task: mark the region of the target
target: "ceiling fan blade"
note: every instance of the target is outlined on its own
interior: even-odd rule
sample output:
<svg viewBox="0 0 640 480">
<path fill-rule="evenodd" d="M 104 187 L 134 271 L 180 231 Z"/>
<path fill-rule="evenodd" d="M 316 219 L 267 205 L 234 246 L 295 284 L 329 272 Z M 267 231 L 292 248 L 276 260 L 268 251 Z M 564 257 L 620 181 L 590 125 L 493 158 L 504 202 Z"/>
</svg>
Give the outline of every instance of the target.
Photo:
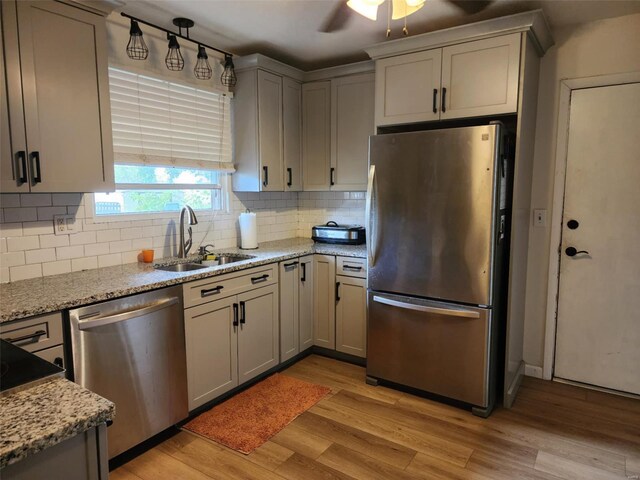
<svg viewBox="0 0 640 480">
<path fill-rule="evenodd" d="M 322 26 L 319 31 L 329 33 L 340 30 L 344 28 L 352 13 L 352 9 L 348 7 L 346 1 L 341 0 L 336 6 L 331 14 L 327 19 Z"/>
<path fill-rule="evenodd" d="M 472 14 L 479 13 L 490 5 L 494 0 L 446 0 L 450 3 L 454 5 L 462 10 L 468 14 Z"/>
</svg>

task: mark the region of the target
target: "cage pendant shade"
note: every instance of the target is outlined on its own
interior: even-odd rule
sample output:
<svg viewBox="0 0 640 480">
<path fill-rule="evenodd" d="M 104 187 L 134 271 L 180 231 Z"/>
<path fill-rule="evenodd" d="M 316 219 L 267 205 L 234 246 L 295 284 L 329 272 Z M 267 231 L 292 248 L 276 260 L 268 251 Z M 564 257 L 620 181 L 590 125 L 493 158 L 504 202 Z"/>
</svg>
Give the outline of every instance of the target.
<svg viewBox="0 0 640 480">
<path fill-rule="evenodd" d="M 184 67 L 184 59 L 181 53 L 179 44 L 175 35 L 168 35 L 169 41 L 168 51 L 165 59 L 165 63 L 167 68 L 172 71 L 182 71 Z"/>
<path fill-rule="evenodd" d="M 135 20 L 131 20 L 130 33 L 130 37 L 126 49 L 128 57 L 134 60 L 146 60 L 149 54 L 149 50 L 143 38 L 142 32 L 138 24 Z"/>
<path fill-rule="evenodd" d="M 208 56 L 205 49 L 202 45 L 198 45 L 198 50 L 197 61 L 194 69 L 194 73 L 197 78 L 203 80 L 208 80 L 212 78 L 212 69 L 208 61 Z"/>
<path fill-rule="evenodd" d="M 235 86 L 237 82 L 237 78 L 235 73 L 234 66 L 231 55 L 225 55 L 224 70 L 221 76 L 221 82 L 224 86 L 231 87 Z"/>
</svg>

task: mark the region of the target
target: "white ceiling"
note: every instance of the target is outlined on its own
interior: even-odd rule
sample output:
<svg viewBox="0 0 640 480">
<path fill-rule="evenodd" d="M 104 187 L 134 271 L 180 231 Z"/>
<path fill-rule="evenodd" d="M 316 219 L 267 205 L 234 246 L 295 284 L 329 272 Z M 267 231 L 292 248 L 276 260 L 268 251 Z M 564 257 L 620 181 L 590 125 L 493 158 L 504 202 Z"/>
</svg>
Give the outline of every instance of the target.
<svg viewBox="0 0 640 480">
<path fill-rule="evenodd" d="M 122 11 L 168 28 L 174 28 L 171 21 L 174 17 L 183 16 L 193 19 L 197 24 L 191 31 L 192 37 L 239 55 L 260 53 L 304 70 L 310 70 L 368 59 L 362 48 L 386 40 L 384 34 L 387 24 L 387 2 L 380 7 L 377 21 L 373 22 L 355 13 L 351 15 L 344 29 L 333 33 L 323 33 L 319 31 L 341 0 L 128 0 Z M 469 16 L 446 0 L 426 0 L 426 7 L 407 18 L 409 31 L 412 35 L 540 8 L 544 11 L 552 29 L 568 25 L 582 23 L 640 12 L 640 0 L 494 0 L 484 11 Z M 401 37 L 403 20 L 392 21 L 392 39 Z"/>
</svg>

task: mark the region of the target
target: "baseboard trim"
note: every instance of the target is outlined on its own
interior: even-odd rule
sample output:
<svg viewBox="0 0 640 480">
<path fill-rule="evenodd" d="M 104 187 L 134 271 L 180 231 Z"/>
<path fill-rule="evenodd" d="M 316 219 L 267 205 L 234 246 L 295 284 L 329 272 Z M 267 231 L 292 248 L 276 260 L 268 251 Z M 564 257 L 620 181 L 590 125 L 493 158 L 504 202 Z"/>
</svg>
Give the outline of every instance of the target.
<svg viewBox="0 0 640 480">
<path fill-rule="evenodd" d="M 542 367 L 526 364 L 525 365 L 525 376 L 533 377 L 535 378 L 542 379 L 543 377 L 543 371 Z"/>
</svg>

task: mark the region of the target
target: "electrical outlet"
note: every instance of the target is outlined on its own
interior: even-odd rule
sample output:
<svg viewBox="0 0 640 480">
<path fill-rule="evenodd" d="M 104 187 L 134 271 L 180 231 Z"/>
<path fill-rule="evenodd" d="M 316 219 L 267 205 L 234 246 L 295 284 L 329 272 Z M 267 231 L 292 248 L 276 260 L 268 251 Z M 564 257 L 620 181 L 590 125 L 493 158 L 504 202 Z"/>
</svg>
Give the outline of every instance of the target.
<svg viewBox="0 0 640 480">
<path fill-rule="evenodd" d="M 54 215 L 54 233 L 57 235 L 74 233 L 76 230 L 75 215 Z"/>
<path fill-rule="evenodd" d="M 547 210 L 545 209 L 534 209 L 533 221 L 534 227 L 546 227 L 547 223 Z"/>
</svg>

